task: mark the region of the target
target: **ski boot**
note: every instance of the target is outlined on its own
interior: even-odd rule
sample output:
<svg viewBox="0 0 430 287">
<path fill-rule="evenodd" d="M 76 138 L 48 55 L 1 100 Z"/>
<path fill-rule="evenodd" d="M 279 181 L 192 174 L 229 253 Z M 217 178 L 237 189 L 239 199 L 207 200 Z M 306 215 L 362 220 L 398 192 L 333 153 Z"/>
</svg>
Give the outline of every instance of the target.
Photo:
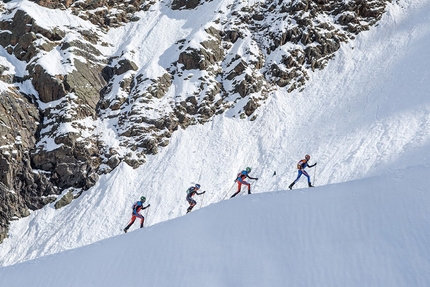
<svg viewBox="0 0 430 287">
<path fill-rule="evenodd" d="M 311 187 L 315 187 L 310 183 L 312 182 L 308 182 L 308 186 Z"/>
<path fill-rule="evenodd" d="M 237 192 L 233 194 L 230 198 L 232 198 L 236 196 L 240 191 L 237 191 Z"/>
<path fill-rule="evenodd" d="M 290 191 L 295 183 L 294 181 L 293 184 L 292 182 L 289 186 Z"/>
</svg>

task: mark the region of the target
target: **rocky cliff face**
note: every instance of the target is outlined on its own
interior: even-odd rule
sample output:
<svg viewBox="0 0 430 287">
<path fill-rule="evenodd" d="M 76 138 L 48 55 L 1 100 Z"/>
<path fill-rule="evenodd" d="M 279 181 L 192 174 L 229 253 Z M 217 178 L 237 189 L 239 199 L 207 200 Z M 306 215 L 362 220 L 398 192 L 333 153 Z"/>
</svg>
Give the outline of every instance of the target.
<svg viewBox="0 0 430 287">
<path fill-rule="evenodd" d="M 31 16 L 23 6 L 0 3 L 0 44 L 6 53 L 0 62 L 0 198 L 0 241 L 5 238 L 10 220 L 28 215 L 30 210 L 35 210 L 62 197 L 55 206 L 59 208 L 95 184 L 100 174 L 109 172 L 123 161 L 134 167 L 144 164 L 146 154 L 156 154 L 159 148 L 168 145 L 170 137 L 175 130 L 202 123 L 233 108 L 238 111 L 234 116 L 243 119 L 255 120 L 257 108 L 269 97 L 273 89 L 282 88 L 290 91 L 304 86 L 311 72 L 323 68 L 339 49 L 342 42 L 352 41 L 356 34 L 368 29 L 380 19 L 389 0 L 376 0 L 332 1 L 326 0 L 252 1 L 228 0 L 227 8 L 214 11 L 213 19 L 197 32 L 177 41 L 171 50 L 175 52 L 176 60 L 163 64 L 163 70 L 150 78 L 144 67 L 133 61 L 133 50 L 116 51 L 113 55 L 103 53 L 104 49 L 112 45 L 103 38 L 108 31 L 134 22 L 143 21 L 152 13 L 166 9 L 179 13 L 198 10 L 212 2 L 201 0 L 173 0 L 167 4 L 153 0 L 115 1 L 76 1 L 43 0 L 31 1 L 44 8 L 44 13 L 61 13 L 65 16 L 79 18 L 84 24 L 47 25 L 43 20 Z M 99 128 L 107 124 L 117 136 L 116 145 L 104 140 L 106 135 Z M 53 59 L 61 68 L 54 68 L 46 64 L 46 59 Z"/>
</svg>

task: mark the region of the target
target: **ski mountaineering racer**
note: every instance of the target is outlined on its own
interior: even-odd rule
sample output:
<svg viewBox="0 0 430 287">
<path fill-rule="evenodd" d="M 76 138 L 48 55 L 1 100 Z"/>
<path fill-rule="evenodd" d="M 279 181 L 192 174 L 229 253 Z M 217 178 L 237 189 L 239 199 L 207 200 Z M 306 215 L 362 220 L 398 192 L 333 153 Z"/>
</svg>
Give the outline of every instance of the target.
<svg viewBox="0 0 430 287">
<path fill-rule="evenodd" d="M 200 189 L 200 184 L 196 184 L 195 186 L 191 186 L 191 187 L 187 189 L 187 195 L 186 199 L 190 205 L 188 208 L 186 213 L 189 213 L 193 208 L 196 204 L 196 201 L 192 198 L 195 194 L 200 195 L 204 194 L 206 191 L 199 193 L 196 191 Z"/>
<path fill-rule="evenodd" d="M 304 175 L 307 177 L 309 187 L 313 187 L 313 185 L 311 183 L 310 177 L 308 173 L 305 170 L 306 167 L 310 167 L 308 168 L 314 167 L 317 163 L 312 164 L 314 165 L 309 165 L 308 162 L 310 159 L 310 155 L 306 154 L 308 155 L 305 155 L 305 159 L 300 160 L 297 165 L 298 173 L 298 175 L 296 179 L 289 185 L 289 189 L 291 190 L 293 186 L 303 174 Z"/>
<path fill-rule="evenodd" d="M 139 212 L 151 206 L 150 205 L 149 203 L 146 207 L 143 207 L 144 202 L 145 204 L 146 198 L 143 196 L 141 196 L 140 201 L 136 201 L 133 205 L 132 207 L 133 211 L 132 212 L 132 216 L 128 224 L 124 229 L 125 234 L 132 225 L 135 222 L 136 218 L 140 218 L 140 228 L 143 228 L 144 226 L 144 216 L 142 216 Z"/>
<path fill-rule="evenodd" d="M 247 178 L 251 179 L 258 180 L 258 178 L 254 178 L 249 176 L 250 171 L 251 173 L 251 169 L 250 167 L 246 167 L 246 169 L 242 171 L 238 174 L 236 179 L 235 182 L 237 182 L 238 185 L 237 192 L 232 195 L 231 198 L 235 197 L 241 190 L 242 184 L 247 186 L 248 188 L 248 194 L 251 194 L 251 187 L 250 183 L 246 182 L 245 179 Z"/>
</svg>

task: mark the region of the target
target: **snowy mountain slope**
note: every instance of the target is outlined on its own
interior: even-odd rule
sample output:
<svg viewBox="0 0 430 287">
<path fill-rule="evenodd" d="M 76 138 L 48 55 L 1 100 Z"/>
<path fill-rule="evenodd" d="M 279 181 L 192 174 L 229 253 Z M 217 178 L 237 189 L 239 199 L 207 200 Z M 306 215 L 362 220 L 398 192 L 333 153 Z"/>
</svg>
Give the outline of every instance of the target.
<svg viewBox="0 0 430 287">
<path fill-rule="evenodd" d="M 146 226 L 181 216 L 186 211 L 185 189 L 198 181 L 207 192 L 205 196 L 196 198 L 198 204 L 194 210 L 219 201 L 233 194 L 233 180 L 237 172 L 247 166 L 253 167 L 252 175 L 261 178 L 254 186 L 255 193 L 284 190 L 296 176 L 295 163 L 308 152 L 318 164 L 316 169 L 309 170 L 316 185 L 344 182 L 409 168 L 428 163 L 430 147 L 430 130 L 429 73 L 426 63 L 430 62 L 430 56 L 427 48 L 429 41 L 430 1 L 401 1 L 399 5 L 392 4 L 378 27 L 359 36 L 353 44 L 344 45 L 336 59 L 323 71 L 312 74 L 308 86 L 301 92 L 276 91 L 259 112 L 257 119 L 251 122 L 232 118 L 228 115 L 217 117 L 204 126 L 194 126 L 174 134 L 169 145 L 157 155 L 148 157 L 147 163 L 135 170 L 122 163 L 112 174 L 103 176 L 97 184 L 68 206 L 56 211 L 51 205 L 11 224 L 10 237 L 0 245 L 1 265 L 7 265 L 85 245 L 120 234 L 129 217 L 131 203 L 142 194 L 146 195 L 151 206 L 147 215 Z M 306 181 L 302 178 L 297 187 L 304 187 Z M 424 182 L 418 181 L 419 186 L 424 186 Z"/>
<path fill-rule="evenodd" d="M 278 2 L 225 0 L 221 1 L 202 1 L 196 9 L 173 11 L 162 2 L 154 4 L 146 15 L 147 21 L 140 21 L 126 28 L 109 31 L 105 41 L 115 43 L 113 47 L 101 48 L 105 54 L 113 55 L 110 67 L 125 59 L 132 61 L 139 67 L 135 73 L 131 71 L 114 79 L 116 84 L 120 81 L 133 83 L 128 94 L 115 85 L 108 84 L 108 93 L 104 96 L 102 116 L 105 120 L 109 118 L 110 126 L 118 135 L 120 146 L 114 146 L 120 157 L 128 159 L 130 152 L 138 162 L 147 158 L 143 155 L 158 148 L 158 144 L 170 139 L 170 133 L 178 127 L 184 128 L 193 123 L 205 123 L 224 111 L 229 116 L 243 118 L 249 116 L 255 118 L 254 112 L 268 97 L 269 91 L 279 86 L 289 90 L 303 86 L 311 70 L 324 67 L 332 55 L 323 51 L 337 51 L 339 44 L 355 37 L 348 27 L 361 24 L 357 31 L 368 30 L 368 24 L 378 20 L 387 3 L 383 1 L 372 1 L 360 8 L 348 5 L 356 2 L 346 1 L 320 3 L 293 1 Z M 344 25 L 336 22 L 346 14 L 355 19 Z M 293 54 L 303 55 L 298 59 L 290 59 Z M 368 13 L 358 13 L 360 9 L 373 11 Z M 130 140 L 130 129 L 136 134 Z M 369 19 L 361 14 L 375 15 Z M 229 33 L 235 33 L 237 37 L 229 37 Z M 313 59 L 313 54 L 322 54 Z M 167 129 L 158 129 L 164 124 Z"/>
<path fill-rule="evenodd" d="M 422 287 L 430 285 L 430 250 L 429 211 L 430 193 L 421 186 L 422 178 L 429 174 L 430 166 L 426 165 L 369 178 L 304 190 L 280 191 L 241 197 L 215 204 L 182 217 L 82 247 L 11 266 L 0 268 L 0 286 L 70 287 L 81 286 L 126 287 L 138 285 L 163 287 L 174 286 L 334 286 L 360 287 L 365 286 Z M 77 227 L 85 225 L 83 221 Z"/>
<path fill-rule="evenodd" d="M 187 2 L 188 9 L 181 8 L 185 1 L 89 1 L 44 1 L 12 0 L 0 5 L 1 46 L 12 56 L 6 59 L 14 65 L 26 67 L 14 77 L 8 75 L 7 80 L 23 100 L 29 99 L 42 117 L 34 119 L 40 132 L 29 131 L 25 138 L 36 142 L 36 146 L 17 148 L 26 157 L 22 162 L 32 164 L 11 166 L 14 161 L 10 159 L 1 167 L 9 172 L 2 180 L 10 189 L 23 191 L 14 199 L 25 215 L 28 207 L 18 202 L 29 201 L 38 209 L 57 197 L 65 189 L 71 187 L 84 191 L 93 186 L 100 174 L 108 173 L 123 161 L 135 168 L 146 162 L 146 154 L 157 154 L 159 149 L 169 144 L 171 135 L 178 129 L 207 122 L 217 115 L 228 112 L 229 116 L 256 119 L 254 113 L 270 95 L 269 91 L 281 87 L 290 90 L 304 86 L 311 71 L 323 68 L 343 43 L 354 40 L 355 35 L 372 27 L 382 16 L 389 0 L 304 2 L 300 1 L 250 1 L 232 0 Z M 11 136 L 1 142 L 12 152 L 14 138 Z M 2 223 L 7 228 L 9 219 L 14 215 L 10 213 Z M 5 230 L 0 230 L 0 242 L 5 234 Z M 0 112 L 7 114 L 8 106 Z M 14 132 L 5 128 L 8 135 Z M 3 212 L 8 207 L 0 206 Z M 5 91 L 9 97 L 15 96 Z"/>
</svg>

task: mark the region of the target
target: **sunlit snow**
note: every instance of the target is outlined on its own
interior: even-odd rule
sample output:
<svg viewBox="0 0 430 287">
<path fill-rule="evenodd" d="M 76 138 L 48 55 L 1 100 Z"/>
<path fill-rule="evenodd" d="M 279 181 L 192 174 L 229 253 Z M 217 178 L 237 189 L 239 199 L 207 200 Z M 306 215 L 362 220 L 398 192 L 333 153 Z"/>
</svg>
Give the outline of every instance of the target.
<svg viewBox="0 0 430 287">
<path fill-rule="evenodd" d="M 430 0 L 401 0 L 390 4 L 379 25 L 359 35 L 350 44 L 344 44 L 324 70 L 314 72 L 304 91 L 275 91 L 257 113 L 256 121 L 242 120 L 226 115 L 217 116 L 209 123 L 174 132 L 169 145 L 136 170 L 122 163 L 110 174 L 102 176 L 97 184 L 67 206 L 57 210 L 51 204 L 25 218 L 12 222 L 8 237 L 0 246 L 0 286 L 76 287 L 176 286 L 333 286 L 346 287 L 381 286 L 430 287 L 430 191 L 426 179 L 430 172 Z M 144 229 L 139 229 L 137 221 L 127 235 L 122 232 L 131 215 L 130 205 L 144 194 L 151 207 L 141 213 L 146 217 Z M 238 172 L 248 166 L 252 167 L 251 176 L 260 178 L 251 182 L 253 194 L 227 199 L 235 192 L 234 180 Z M 296 163 L 308 153 L 317 166 L 308 170 L 316 187 L 308 188 L 304 177 L 290 191 L 287 186 L 297 177 Z M 151 29 L 171 29 L 175 19 L 159 19 L 155 18 L 129 24 L 141 26 L 143 34 L 152 37 Z M 169 33 L 156 44 L 165 54 L 135 55 L 141 68 L 149 57 L 169 57 L 168 48 L 173 40 Z M 196 196 L 197 206 L 187 215 L 186 188 L 199 182 L 206 195 Z M 181 33 L 198 33 L 200 27 L 190 21 L 177 26 Z M 193 11 L 206 20 L 209 9 L 205 5 Z M 116 142 L 108 124 L 96 122 L 103 131 Z M 137 51 L 144 39 L 126 42 L 131 50 Z M 148 73 L 157 73 L 156 61 L 148 60 Z M 212 9 L 217 1 L 208 3 Z M 125 36 L 116 33 L 117 40 Z M 231 1 L 218 1 L 223 5 Z"/>
</svg>

